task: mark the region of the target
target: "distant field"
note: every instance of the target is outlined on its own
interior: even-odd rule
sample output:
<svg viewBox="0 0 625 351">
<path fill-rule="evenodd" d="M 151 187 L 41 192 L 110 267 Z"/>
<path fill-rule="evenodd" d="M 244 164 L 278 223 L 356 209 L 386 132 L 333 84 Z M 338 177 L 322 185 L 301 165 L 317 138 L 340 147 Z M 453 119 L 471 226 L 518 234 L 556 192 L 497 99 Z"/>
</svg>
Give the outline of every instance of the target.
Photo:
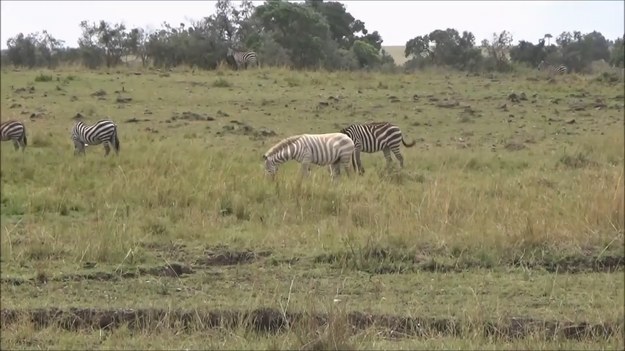
<svg viewBox="0 0 625 351">
<path fill-rule="evenodd" d="M 383 46 L 383 49 L 392 56 L 395 61 L 396 65 L 402 65 L 408 60 L 404 55 L 405 46 Z"/>
<path fill-rule="evenodd" d="M 1 70 L 2 120 L 17 119 L 27 123 L 29 145 L 24 153 L 14 151 L 9 142 L 1 142 L 1 349 L 108 349 L 113 348 L 174 349 L 623 349 L 624 239 L 624 99 L 622 83 L 608 84 L 589 76 L 567 75 L 552 79 L 532 73 L 476 76 L 439 70 L 393 75 L 359 72 L 301 72 L 277 69 L 198 71 L 179 69 L 167 73 L 158 71 Z M 361 156 L 368 173 L 331 182 L 327 168 L 315 167 L 311 176 L 298 183 L 298 163 L 281 166 L 275 184 L 264 177 L 261 154 L 281 139 L 294 134 L 334 132 L 352 122 L 389 121 L 401 127 L 412 148 L 402 148 L 406 168 L 386 170 L 382 153 Z M 86 157 L 74 157 L 69 131 L 79 115 L 90 124 L 106 116 L 118 123 L 121 155 L 104 158 L 102 146 L 88 146 Z M 387 48 L 399 65 L 403 47 Z"/>
</svg>

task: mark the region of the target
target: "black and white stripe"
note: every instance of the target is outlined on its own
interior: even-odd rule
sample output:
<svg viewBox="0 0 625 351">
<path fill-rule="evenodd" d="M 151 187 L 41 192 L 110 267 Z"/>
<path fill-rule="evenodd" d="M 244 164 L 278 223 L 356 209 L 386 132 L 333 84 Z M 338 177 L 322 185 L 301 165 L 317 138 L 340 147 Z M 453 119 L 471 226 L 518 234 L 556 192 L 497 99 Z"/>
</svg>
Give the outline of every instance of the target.
<svg viewBox="0 0 625 351">
<path fill-rule="evenodd" d="M 258 66 L 258 62 L 256 52 L 252 51 L 243 52 L 235 51 L 231 48 L 228 48 L 227 58 L 228 57 L 235 62 L 234 63 L 236 66 L 237 70 L 242 67 L 246 68 L 251 65 Z"/>
<path fill-rule="evenodd" d="M 355 150 L 352 161 L 354 168 L 358 169 L 360 174 L 364 174 L 364 168 L 361 164 L 360 152 L 371 153 L 382 151 L 387 162 L 387 167 L 392 163 L 391 155 L 391 151 L 395 156 L 403 169 L 404 163 L 404 159 L 400 152 L 400 145 L 402 144 L 407 147 L 415 146 L 416 140 L 411 143 L 406 143 L 403 138 L 400 128 L 388 122 L 371 122 L 362 124 L 353 124 L 341 130 L 340 132 L 349 136 L 354 142 L 355 146 Z"/>
<path fill-rule="evenodd" d="M 91 126 L 87 126 L 84 122 L 80 121 L 77 122 L 72 129 L 71 137 L 75 147 L 75 154 L 81 153 L 84 154 L 86 145 L 95 145 L 104 144 L 105 156 L 109 154 L 111 145 L 115 150 L 116 154 L 119 154 L 120 144 L 117 133 L 117 126 L 111 120 L 100 120 Z"/>
<path fill-rule="evenodd" d="M 539 71 L 544 71 L 549 73 L 550 74 L 565 74 L 568 72 L 568 68 L 564 65 L 552 65 L 543 60 L 539 63 L 539 64 L 537 68 Z"/>
<path fill-rule="evenodd" d="M 0 131 L 1 141 L 13 141 L 14 147 L 16 151 L 21 147 L 23 152 L 27 144 L 26 128 L 23 123 L 18 121 L 12 120 L 4 122 L 0 125 Z"/>
<path fill-rule="evenodd" d="M 272 178 L 274 177 L 279 165 L 290 160 L 295 160 L 301 164 L 301 176 L 307 176 L 311 164 L 322 166 L 330 165 L 331 175 L 333 179 L 340 175 L 340 171 L 341 165 L 348 173 L 350 161 L 354 151 L 354 143 L 349 137 L 341 133 L 328 133 L 326 134 L 305 134 L 293 136 L 284 139 L 268 150 L 263 156 L 265 163 L 265 170 Z"/>
</svg>

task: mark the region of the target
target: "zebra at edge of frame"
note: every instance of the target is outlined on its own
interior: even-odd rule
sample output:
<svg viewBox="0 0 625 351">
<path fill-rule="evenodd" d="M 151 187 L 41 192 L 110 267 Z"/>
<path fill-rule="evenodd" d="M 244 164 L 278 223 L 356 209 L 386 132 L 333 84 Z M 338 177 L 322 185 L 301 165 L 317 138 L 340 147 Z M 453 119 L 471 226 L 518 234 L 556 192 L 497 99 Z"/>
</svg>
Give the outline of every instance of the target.
<svg viewBox="0 0 625 351">
<path fill-rule="evenodd" d="M 12 140 L 13 144 L 16 151 L 21 147 L 23 153 L 27 145 L 27 141 L 26 130 L 25 126 L 22 122 L 14 120 L 8 120 L 0 124 L 0 137 L 1 141 L 7 141 Z"/>
</svg>

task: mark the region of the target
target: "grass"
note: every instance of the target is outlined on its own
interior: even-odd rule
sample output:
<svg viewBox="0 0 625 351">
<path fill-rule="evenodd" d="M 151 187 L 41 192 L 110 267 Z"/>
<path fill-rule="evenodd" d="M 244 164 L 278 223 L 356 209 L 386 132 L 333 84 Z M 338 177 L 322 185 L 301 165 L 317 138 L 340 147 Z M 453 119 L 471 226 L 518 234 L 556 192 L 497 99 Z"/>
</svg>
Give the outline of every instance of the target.
<svg viewBox="0 0 625 351">
<path fill-rule="evenodd" d="M 36 308 L 151 308 L 248 311 L 263 307 L 296 312 L 322 311 L 337 317 L 323 326 L 294 325 L 280 334 L 250 332 L 246 327 L 189 331 L 177 327 L 73 331 L 60 326 L 39 327 L 28 321 L 3 323 L 2 348 L 118 348 L 129 344 L 141 348 L 438 348 L 559 348 L 623 348 L 623 247 L 624 243 L 623 124 L 624 96 L 622 86 L 588 76 L 567 75 L 552 82 L 534 73 L 476 76 L 429 70 L 413 74 L 298 72 L 281 69 L 203 72 L 177 68 L 171 72 L 114 70 L 89 72 L 68 68 L 55 71 L 14 71 L 2 68 L 2 121 L 13 118 L 25 121 L 30 144 L 24 153 L 14 151 L 9 143 L 1 143 L 1 236 L 2 308 L 27 311 Z M 274 184 L 263 175 L 261 154 L 281 139 L 292 134 L 333 132 L 351 122 L 390 121 L 401 127 L 408 141 L 417 140 L 415 148 L 401 148 L 407 167 L 385 171 L 383 154 L 362 154 L 366 174 L 331 182 L 327 168 L 313 168 L 311 177 L 299 183 L 297 163 L 284 164 Z M 516 340 L 488 337 L 468 329 L 462 336 L 436 335 L 389 338 L 384 328 L 352 329 L 344 319 L 348 312 L 458 319 L 470 326 L 517 317 L 614 325 L 619 332 L 609 338 L 551 339 L 536 334 Z M 78 112 L 90 123 L 107 116 L 119 124 L 120 156 L 105 158 L 102 146 L 88 146 L 86 157 L 74 158 L 69 132 Z M 163 274 L 159 267 L 178 262 L 193 271 L 178 278 Z M 528 100 L 510 101 L 510 93 L 525 94 Z"/>
</svg>

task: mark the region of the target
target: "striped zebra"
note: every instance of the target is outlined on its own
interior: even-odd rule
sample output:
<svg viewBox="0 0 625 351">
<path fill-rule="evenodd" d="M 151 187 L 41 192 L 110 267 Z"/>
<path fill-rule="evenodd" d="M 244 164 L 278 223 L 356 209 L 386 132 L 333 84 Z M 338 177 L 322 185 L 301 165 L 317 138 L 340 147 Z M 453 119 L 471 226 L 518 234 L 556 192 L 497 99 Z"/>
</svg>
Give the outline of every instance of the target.
<svg viewBox="0 0 625 351">
<path fill-rule="evenodd" d="M 341 130 L 340 133 L 346 134 L 354 141 L 355 149 L 352 162 L 354 168 L 358 170 L 359 174 L 364 174 L 364 167 L 362 166 L 360 152 L 371 153 L 382 151 L 387 162 L 387 167 L 392 164 L 391 152 L 394 154 L 402 168 L 404 167 L 404 159 L 400 152 L 400 146 L 402 142 L 405 147 L 411 147 L 415 145 L 416 141 L 410 143 L 406 143 L 402 135 L 400 128 L 388 122 L 370 122 L 361 124 L 353 124 Z"/>
<path fill-rule="evenodd" d="M 237 71 L 242 67 L 246 68 L 250 65 L 259 66 L 256 53 L 252 51 L 243 52 L 235 51 L 231 48 L 228 49 L 227 57 L 234 61 Z"/>
<path fill-rule="evenodd" d="M 301 164 L 301 172 L 300 177 L 307 176 L 311 164 L 322 166 L 330 165 L 331 176 L 333 180 L 340 175 L 342 165 L 349 175 L 349 170 L 350 160 L 354 151 L 354 143 L 349 137 L 341 133 L 329 133 L 325 134 L 304 134 L 287 137 L 276 144 L 267 151 L 263 156 L 265 163 L 265 172 L 274 179 L 279 165 L 290 160 L 295 160 Z"/>
<path fill-rule="evenodd" d="M 117 126 L 111 120 L 100 120 L 91 126 L 87 126 L 84 122 L 80 121 L 77 122 L 72 129 L 71 136 L 75 147 L 74 154 L 85 154 L 85 147 L 89 145 L 95 145 L 104 144 L 105 156 L 109 154 L 111 145 L 115 150 L 116 154 L 119 154 L 120 144 L 117 133 Z"/>
<path fill-rule="evenodd" d="M 0 127 L 0 131 L 1 141 L 7 141 L 12 140 L 14 145 L 15 150 L 17 150 L 21 147 L 23 152 L 27 146 L 27 142 L 26 129 L 23 123 L 15 120 L 9 120 L 1 123 Z"/>
<path fill-rule="evenodd" d="M 550 74 L 566 74 L 568 70 L 566 66 L 564 65 L 551 65 L 543 60 L 539 63 L 539 64 L 537 68 L 539 71 L 545 71 Z"/>
</svg>

